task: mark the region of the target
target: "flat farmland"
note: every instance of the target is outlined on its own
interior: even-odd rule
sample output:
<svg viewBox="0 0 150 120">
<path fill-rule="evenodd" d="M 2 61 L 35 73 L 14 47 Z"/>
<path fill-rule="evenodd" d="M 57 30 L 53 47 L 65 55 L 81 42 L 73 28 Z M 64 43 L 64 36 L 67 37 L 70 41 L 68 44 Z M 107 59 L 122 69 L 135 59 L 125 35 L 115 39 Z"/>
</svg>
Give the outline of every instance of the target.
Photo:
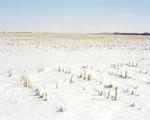
<svg viewBox="0 0 150 120">
<path fill-rule="evenodd" d="M 0 33 L 0 94 L 1 98 L 0 103 L 0 120 L 28 120 L 32 119 L 37 120 L 48 120 L 46 119 L 55 120 L 95 120 L 99 119 L 106 120 L 125 120 L 129 119 L 136 120 L 142 120 L 140 119 L 149 120 L 150 118 L 150 71 L 150 36 L 122 35 L 112 35 L 90 34 L 59 34 L 37 33 Z"/>
</svg>

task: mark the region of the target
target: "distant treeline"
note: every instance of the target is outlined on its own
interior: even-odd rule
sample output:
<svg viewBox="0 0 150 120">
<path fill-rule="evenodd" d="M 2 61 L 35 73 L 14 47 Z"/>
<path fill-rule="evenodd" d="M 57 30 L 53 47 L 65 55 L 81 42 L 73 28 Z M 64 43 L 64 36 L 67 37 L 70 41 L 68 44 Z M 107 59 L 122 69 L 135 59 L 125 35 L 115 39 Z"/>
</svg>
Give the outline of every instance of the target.
<svg viewBox="0 0 150 120">
<path fill-rule="evenodd" d="M 111 34 L 118 35 L 150 35 L 150 33 L 146 32 L 142 33 L 125 33 L 115 32 L 111 33 L 107 32 L 102 32 L 104 33 L 86 33 L 89 34 L 101 35 L 99 34 L 106 35 L 113 35 Z M 35 33 L 33 32 L 0 32 L 0 34 L 3 33 Z M 49 34 L 53 34 L 53 33 L 45 32 L 42 33 Z M 66 33 L 60 33 L 63 34 L 68 34 Z M 56 34 L 61 34 L 59 33 L 55 33 Z M 39 32 L 41 33 L 43 32 Z"/>
<path fill-rule="evenodd" d="M 119 35 L 150 35 L 150 33 L 147 32 L 143 33 L 123 33 L 115 32 L 112 34 Z"/>
</svg>

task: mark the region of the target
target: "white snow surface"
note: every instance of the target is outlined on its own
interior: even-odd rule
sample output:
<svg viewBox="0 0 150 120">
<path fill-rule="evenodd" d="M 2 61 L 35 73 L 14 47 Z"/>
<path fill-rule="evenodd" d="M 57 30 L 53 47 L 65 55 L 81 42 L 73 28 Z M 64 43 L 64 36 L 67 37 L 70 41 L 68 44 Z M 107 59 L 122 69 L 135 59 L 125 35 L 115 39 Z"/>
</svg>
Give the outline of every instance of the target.
<svg viewBox="0 0 150 120">
<path fill-rule="evenodd" d="M 150 120 L 150 42 L 150 37 L 145 37 L 145 36 L 135 39 L 129 36 L 122 37 L 116 36 L 109 37 L 105 36 L 105 40 L 102 41 L 98 39 L 77 39 L 79 40 L 60 38 L 55 40 L 51 38 L 39 37 L 29 37 L 1 36 L 0 39 L 0 120 Z M 23 85 L 22 76 L 26 77 L 32 83 L 32 87 L 28 88 Z M 47 101 L 38 94 L 37 89 L 42 93 L 47 93 Z M 115 92 L 115 87 L 118 87 L 117 96 L 117 100 L 114 100 Z M 87 80 L 87 75 L 92 75 L 91 80 Z M 110 91 L 110 95 L 107 100 L 108 91 Z M 127 78 L 125 78 L 125 73 L 127 70 Z M 71 75 L 72 77 L 72 82 L 70 83 Z M 82 72 L 82 78 L 79 77 Z M 84 79 L 84 75 L 86 75 L 86 79 Z M 132 95 L 132 90 L 135 93 Z M 99 94 L 103 91 L 102 95 Z M 11 76 L 8 76 L 10 72 Z"/>
</svg>

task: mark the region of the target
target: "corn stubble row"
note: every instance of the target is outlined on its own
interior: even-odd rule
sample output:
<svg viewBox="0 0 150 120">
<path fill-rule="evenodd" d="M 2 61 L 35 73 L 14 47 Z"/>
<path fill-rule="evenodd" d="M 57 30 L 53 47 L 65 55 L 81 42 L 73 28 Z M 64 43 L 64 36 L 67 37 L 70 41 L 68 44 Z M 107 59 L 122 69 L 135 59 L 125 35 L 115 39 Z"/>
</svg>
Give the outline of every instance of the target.
<svg viewBox="0 0 150 120">
<path fill-rule="evenodd" d="M 24 87 L 28 88 L 32 88 L 32 84 L 29 78 L 24 76 L 22 76 L 21 80 L 20 80 Z M 81 73 L 78 77 L 78 78 L 82 78 L 84 80 L 88 80 L 88 81 L 92 80 L 92 74 L 90 73 L 87 74 L 86 72 L 82 73 L 81 71 Z M 48 96 L 47 92 L 43 92 L 39 89 L 37 89 L 36 92 L 40 98 L 45 99 L 43 100 L 48 101 Z M 63 72 L 68 74 L 72 73 L 70 72 L 72 71 L 67 69 L 66 71 L 63 67 L 59 67 L 58 70 L 59 72 Z M 116 87 L 114 88 L 115 92 L 113 99 L 114 100 L 118 100 L 118 87 Z M 111 88 L 110 91 L 109 89 L 106 95 L 106 99 L 110 99 L 111 92 Z M 124 74 L 124 76 L 123 76 L 121 71 L 121 74 L 118 76 L 126 78 L 128 77 L 127 74 L 128 73 L 127 70 Z M 82 66 L 82 68 L 87 69 L 91 68 L 89 69 L 91 70 L 93 69 L 92 66 L 90 68 L 87 64 L 86 66 Z M 73 82 L 73 77 L 74 77 L 72 74 L 69 80 L 69 83 L 72 84 Z M 8 72 L 8 76 L 11 77 L 12 75 L 13 74 L 11 68 Z M 100 92 L 99 90 L 99 95 L 102 96 L 103 96 L 104 91 L 102 89 Z M 43 72 L 45 71 L 44 67 L 40 69 L 39 72 Z M 59 85 L 57 81 L 56 85 L 56 89 L 58 89 Z M 131 95 L 135 95 L 134 90 L 133 92 L 132 90 Z M 127 88 L 127 92 L 129 91 Z M 135 102 L 133 105 L 135 106 Z M 121 64 L 120 66 L 122 66 Z"/>
</svg>

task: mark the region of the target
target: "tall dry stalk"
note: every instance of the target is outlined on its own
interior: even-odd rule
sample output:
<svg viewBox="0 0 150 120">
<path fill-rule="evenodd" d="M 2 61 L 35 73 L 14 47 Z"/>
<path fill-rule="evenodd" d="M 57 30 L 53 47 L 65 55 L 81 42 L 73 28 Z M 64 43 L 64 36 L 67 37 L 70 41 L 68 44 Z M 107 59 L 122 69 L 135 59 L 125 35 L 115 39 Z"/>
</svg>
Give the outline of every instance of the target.
<svg viewBox="0 0 150 120">
<path fill-rule="evenodd" d="M 115 87 L 115 95 L 114 100 L 117 100 L 118 92 L 117 94 L 118 88 L 119 87 Z"/>
</svg>

